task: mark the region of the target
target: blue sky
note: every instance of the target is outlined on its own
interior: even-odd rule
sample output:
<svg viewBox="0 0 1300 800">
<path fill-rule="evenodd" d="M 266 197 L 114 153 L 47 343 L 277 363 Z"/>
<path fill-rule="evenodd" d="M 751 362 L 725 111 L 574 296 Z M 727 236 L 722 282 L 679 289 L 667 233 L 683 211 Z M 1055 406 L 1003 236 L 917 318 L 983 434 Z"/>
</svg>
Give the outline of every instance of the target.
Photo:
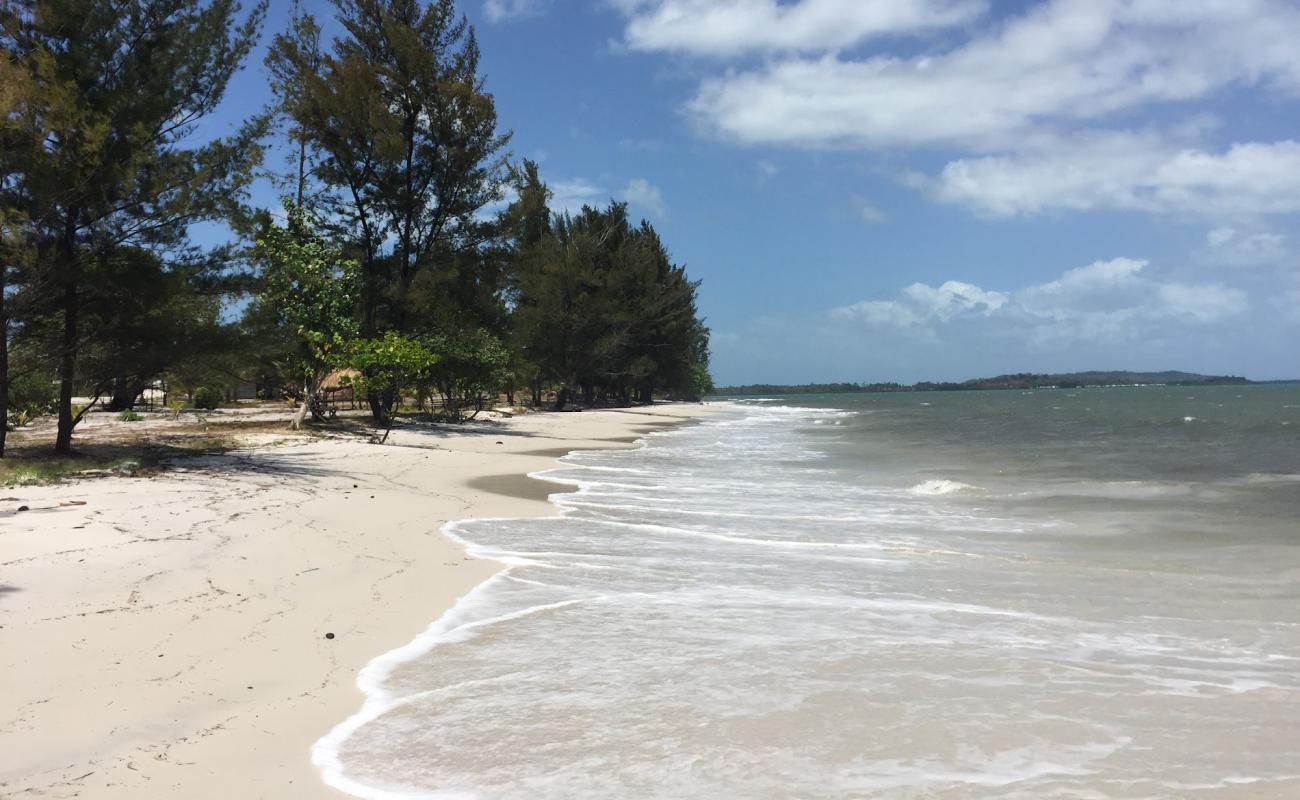
<svg viewBox="0 0 1300 800">
<path fill-rule="evenodd" d="M 1295 253 L 1300 184 L 1300 6 L 1289 0 L 1049 0 L 1035 3 L 976 0 L 461 0 L 483 47 L 482 66 L 515 157 L 536 159 L 561 208 L 622 198 L 660 230 L 677 260 L 702 280 L 701 308 L 713 330 L 713 371 L 719 383 L 962 379 L 1006 372 L 1171 368 L 1265 378 L 1300 377 L 1300 260 Z M 215 127 L 268 99 L 260 55 L 237 79 Z M 288 0 L 275 0 L 267 33 L 282 27 Z M 308 4 L 326 18 L 327 3 Z"/>
</svg>

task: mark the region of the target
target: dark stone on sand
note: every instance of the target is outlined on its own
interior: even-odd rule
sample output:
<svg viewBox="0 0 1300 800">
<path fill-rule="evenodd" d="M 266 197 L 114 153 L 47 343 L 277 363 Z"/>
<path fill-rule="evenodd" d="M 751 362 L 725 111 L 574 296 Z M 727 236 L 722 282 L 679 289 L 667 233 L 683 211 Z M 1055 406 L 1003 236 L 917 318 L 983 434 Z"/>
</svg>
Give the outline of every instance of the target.
<svg viewBox="0 0 1300 800">
<path fill-rule="evenodd" d="M 325 638 L 331 640 L 335 638 L 335 634 L 331 632 L 328 632 L 325 634 Z"/>
<path fill-rule="evenodd" d="M 26 505 L 22 505 L 17 508 L 18 513 L 19 512 L 23 512 L 28 511 L 30 510 L 28 506 Z"/>
</svg>

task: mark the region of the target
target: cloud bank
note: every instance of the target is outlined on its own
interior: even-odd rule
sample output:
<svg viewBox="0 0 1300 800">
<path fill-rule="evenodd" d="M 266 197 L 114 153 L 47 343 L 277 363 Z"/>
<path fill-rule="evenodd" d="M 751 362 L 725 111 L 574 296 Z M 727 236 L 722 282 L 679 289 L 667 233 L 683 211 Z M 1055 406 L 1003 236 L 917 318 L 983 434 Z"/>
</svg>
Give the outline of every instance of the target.
<svg viewBox="0 0 1300 800">
<path fill-rule="evenodd" d="M 1124 210 L 1196 216 L 1251 216 L 1300 212 L 1300 143 L 1292 140 L 1209 142 L 1212 125 L 1189 131 L 1166 120 L 1173 113 L 1190 113 L 1230 92 L 1255 91 L 1293 104 L 1300 94 L 1300 9 L 1288 0 L 1047 0 L 1015 16 L 992 20 L 986 2 L 949 0 L 867 3 L 856 0 L 614 0 L 626 18 L 622 44 L 631 49 L 710 58 L 685 112 L 705 134 L 747 145 L 956 153 L 936 174 L 912 174 L 908 182 L 941 200 L 1004 218 L 1055 210 Z M 1143 115 L 1156 115 L 1158 123 L 1133 126 Z"/>
<path fill-rule="evenodd" d="M 1182 369 L 1231 372 L 1254 368 L 1256 377 L 1274 377 L 1266 370 L 1295 361 L 1284 356 L 1300 316 L 1278 296 L 1253 300 L 1246 290 L 1214 280 L 1188 280 L 1185 274 L 1157 270 L 1148 260 L 1118 257 L 1071 268 L 1046 281 L 1014 287 L 990 288 L 955 279 L 932 285 L 920 281 L 904 287 L 893 296 L 850 303 L 810 315 L 771 316 L 755 320 L 745 329 L 716 332 L 713 349 L 731 374 L 719 376 L 724 382 L 760 380 L 767 374 L 787 374 L 794 380 L 905 380 L 981 376 L 1018 371 L 1060 371 L 1070 369 Z M 1260 361 L 1241 363 L 1241 337 L 1270 332 L 1265 345 L 1252 348 Z M 1240 324 L 1249 316 L 1256 328 Z M 1300 298 L 1300 282 L 1291 294 Z"/>
</svg>

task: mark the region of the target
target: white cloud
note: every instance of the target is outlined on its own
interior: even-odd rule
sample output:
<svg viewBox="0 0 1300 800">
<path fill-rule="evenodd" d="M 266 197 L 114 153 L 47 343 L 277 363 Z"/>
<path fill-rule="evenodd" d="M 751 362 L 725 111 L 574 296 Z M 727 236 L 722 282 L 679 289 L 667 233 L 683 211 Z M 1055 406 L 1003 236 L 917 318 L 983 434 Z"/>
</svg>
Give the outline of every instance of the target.
<svg viewBox="0 0 1300 800">
<path fill-rule="evenodd" d="M 633 206 L 649 212 L 658 217 L 665 217 L 667 208 L 661 190 L 643 178 L 636 178 L 629 181 L 622 191 L 622 196 Z"/>
<path fill-rule="evenodd" d="M 948 281 L 937 288 L 921 283 L 914 283 L 903 290 L 904 296 L 926 316 L 945 320 L 967 312 L 978 312 L 987 316 L 1002 307 L 1008 301 L 1008 296 L 1000 292 L 986 291 L 975 285 L 958 281 Z"/>
<path fill-rule="evenodd" d="M 871 203 L 864 201 L 858 201 L 856 205 L 857 215 L 864 221 L 870 223 L 882 223 L 886 221 L 887 217 L 881 210 Z"/>
<path fill-rule="evenodd" d="M 1300 212 L 1300 141 L 1237 144 L 1219 153 L 1179 146 L 1153 134 L 1091 133 L 1035 144 L 1016 154 L 961 159 L 949 162 L 929 186 L 944 201 L 967 205 L 983 213 L 1005 217 L 1060 209 L 1081 210 L 1115 209 L 1216 216 L 1246 216 Z"/>
<path fill-rule="evenodd" d="M 554 211 L 575 214 L 585 205 L 599 206 L 609 201 L 609 195 L 603 187 L 585 178 L 550 181 L 548 187 L 552 193 L 550 206 Z"/>
<path fill-rule="evenodd" d="M 1053 280 L 1006 291 L 989 290 L 962 281 L 948 281 L 937 287 L 918 282 L 904 288 L 896 299 L 864 301 L 830 310 L 829 319 L 860 322 L 879 329 L 921 329 L 940 339 L 944 330 L 953 336 L 1009 334 L 1038 348 L 1056 348 L 1080 342 L 1129 342 L 1173 325 L 1209 325 L 1240 315 L 1250 308 L 1245 292 L 1218 283 L 1196 284 L 1146 277 L 1147 261 L 1119 257 L 1068 270 Z"/>
<path fill-rule="evenodd" d="M 865 57 L 846 47 L 883 33 L 949 27 L 973 20 L 985 9 L 983 3 L 939 2 L 866 3 L 855 0 L 614 0 L 629 16 L 624 39 L 630 47 L 735 56 L 757 49 L 772 53 L 756 67 L 751 61 L 703 78 L 685 110 L 702 131 L 740 143 L 810 148 L 953 149 L 962 152 L 935 175 L 919 181 L 941 198 L 998 217 L 1058 210 L 1118 210 L 1239 217 L 1300 212 L 1300 143 L 1295 141 L 1206 143 L 1209 129 L 1203 116 L 1183 125 L 1165 123 L 1161 129 L 1127 130 L 1135 115 L 1156 107 L 1212 100 L 1223 92 L 1256 89 L 1280 94 L 1289 103 L 1300 94 L 1300 6 L 1289 0 L 1047 0 L 991 25 L 961 27 L 960 33 L 891 52 L 886 43 Z"/>
<path fill-rule="evenodd" d="M 1265 230 L 1245 231 L 1226 226 L 1212 229 L 1206 236 L 1206 247 L 1199 255 L 1200 259 L 1212 264 L 1245 267 L 1251 267 L 1264 265 L 1279 266 L 1290 260 L 1295 261 L 1288 248 L 1288 239 L 1285 235 Z"/>
<path fill-rule="evenodd" d="M 612 200 L 622 200 L 639 210 L 660 218 L 666 216 L 667 209 L 661 190 L 643 178 L 630 179 L 619 191 L 610 191 L 606 185 L 580 177 L 549 182 L 548 187 L 552 193 L 550 206 L 554 211 L 576 214 L 585 206 L 603 207 Z"/>
<path fill-rule="evenodd" d="M 1240 290 L 1219 284 L 1190 285 L 1179 283 L 1165 283 L 1157 288 L 1161 311 L 1171 316 L 1189 318 L 1200 323 L 1211 323 L 1246 312 L 1249 306 L 1245 293 Z"/>
<path fill-rule="evenodd" d="M 1293 92 L 1300 88 L 1300 9 L 1279 0 L 1179 3 L 1168 0 L 1053 0 L 947 52 L 899 57 L 881 55 L 857 61 L 835 55 L 777 60 L 757 69 L 732 72 L 706 80 L 689 108 L 708 128 L 739 141 L 802 145 L 907 146 L 941 143 L 986 147 L 1052 122 L 1079 122 L 1152 103 L 1198 99 L 1232 83 L 1272 85 Z"/>
<path fill-rule="evenodd" d="M 623 41 L 631 49 L 649 51 L 671 51 L 710 56 L 732 56 L 755 50 L 822 50 L 843 48 L 873 37 L 921 32 L 967 23 L 984 13 L 987 3 L 982 0 L 891 0 L 887 2 L 865 2 L 861 0 L 802 0 L 792 3 L 779 3 L 775 0 L 621 0 L 615 3 L 630 16 Z"/>
<path fill-rule="evenodd" d="M 898 301 L 863 301 L 831 310 L 831 316 L 843 319 L 856 319 L 875 325 L 882 325 L 892 327 L 910 327 L 920 325 L 923 321 L 922 316 Z"/>
<path fill-rule="evenodd" d="M 1227 244 L 1235 238 L 1238 232 L 1233 228 L 1229 227 L 1221 227 L 1211 230 L 1207 235 L 1207 244 L 1212 247 L 1218 248 Z"/>
<path fill-rule="evenodd" d="M 506 21 L 539 14 L 549 5 L 549 0 L 484 0 L 484 11 L 489 21 L 494 22 Z"/>
</svg>

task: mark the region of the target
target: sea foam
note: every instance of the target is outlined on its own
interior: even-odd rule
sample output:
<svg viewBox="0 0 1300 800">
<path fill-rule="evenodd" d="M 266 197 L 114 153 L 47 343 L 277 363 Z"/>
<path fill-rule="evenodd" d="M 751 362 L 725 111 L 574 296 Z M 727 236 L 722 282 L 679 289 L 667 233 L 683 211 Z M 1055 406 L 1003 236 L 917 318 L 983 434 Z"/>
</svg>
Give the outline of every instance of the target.
<svg viewBox="0 0 1300 800">
<path fill-rule="evenodd" d="M 506 800 L 675 800 L 700 797 L 799 797 L 821 800 L 886 793 L 980 798 L 1114 795 L 1116 785 L 1142 796 L 1185 796 L 1182 786 L 1211 786 L 1232 773 L 1259 776 L 1247 796 L 1293 796 L 1294 712 L 1300 702 L 1300 638 L 1289 607 L 1276 609 L 1296 566 L 1283 551 L 1219 578 L 1242 559 L 1243 541 L 1225 557 L 1144 539 L 1127 551 L 1122 537 L 1097 544 L 1082 522 L 1024 514 L 1021 505 L 1067 502 L 1095 525 L 1118 503 L 1083 491 L 1062 497 L 1061 485 L 1089 485 L 1077 475 L 1011 480 L 982 463 L 921 463 L 912 447 L 894 462 L 871 429 L 811 427 L 812 420 L 846 420 L 853 412 L 756 403 L 646 440 L 638 450 L 576 452 L 537 476 L 570 489 L 550 496 L 560 516 L 533 520 L 467 520 L 443 529 L 476 556 L 500 560 L 509 568 L 469 594 L 413 643 L 375 660 L 360 676 L 367 704 L 318 743 L 312 755 L 330 784 L 362 797 Z M 1257 731 L 1248 747 L 1229 752 L 1204 720 L 1224 729 Z M 989 491 L 956 480 L 925 478 L 948 464 L 963 474 L 988 474 Z M 1137 501 L 1181 509 L 1187 498 L 1122 488 Z"/>
</svg>

